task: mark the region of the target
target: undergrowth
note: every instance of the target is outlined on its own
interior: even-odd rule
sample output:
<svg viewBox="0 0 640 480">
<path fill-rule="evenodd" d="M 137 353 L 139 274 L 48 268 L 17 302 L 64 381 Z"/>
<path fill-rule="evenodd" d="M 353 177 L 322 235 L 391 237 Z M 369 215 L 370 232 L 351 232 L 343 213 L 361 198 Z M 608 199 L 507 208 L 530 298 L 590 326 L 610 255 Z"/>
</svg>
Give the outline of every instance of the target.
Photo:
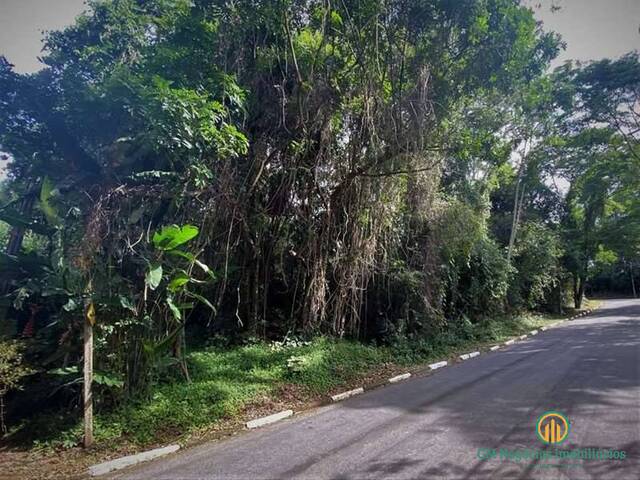
<svg viewBox="0 0 640 480">
<path fill-rule="evenodd" d="M 431 361 L 451 356 L 469 348 L 499 342 L 549 323 L 559 318 L 530 315 L 517 317 L 496 318 L 477 323 L 465 322 L 454 331 L 446 331 L 430 338 L 402 338 L 380 346 L 362 344 L 357 342 L 319 337 L 310 341 L 260 342 L 234 347 L 204 347 L 190 353 L 188 359 L 191 381 L 187 382 L 182 377 L 168 376 L 155 384 L 149 397 L 128 403 L 114 410 L 96 413 L 94 430 L 97 445 L 106 445 L 116 440 L 125 440 L 138 445 L 153 444 L 166 439 L 179 437 L 195 429 L 211 426 L 223 419 L 233 419 L 240 415 L 245 407 L 261 400 L 275 399 L 284 386 L 294 386 L 312 400 L 342 387 L 354 385 L 366 374 L 374 373 L 380 366 L 415 367 Z M 42 415 L 15 429 L 8 437 L 31 438 L 37 448 L 73 447 L 81 441 L 82 426 L 79 416 L 71 417 L 66 411 L 53 414 Z"/>
</svg>

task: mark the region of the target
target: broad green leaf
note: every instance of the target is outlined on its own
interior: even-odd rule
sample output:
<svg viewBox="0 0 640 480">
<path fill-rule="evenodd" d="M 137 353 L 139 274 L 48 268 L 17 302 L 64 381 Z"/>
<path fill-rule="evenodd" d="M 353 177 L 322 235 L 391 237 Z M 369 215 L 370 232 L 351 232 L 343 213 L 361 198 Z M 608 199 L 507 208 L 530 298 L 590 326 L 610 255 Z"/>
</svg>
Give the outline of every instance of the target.
<svg viewBox="0 0 640 480">
<path fill-rule="evenodd" d="M 131 300 L 127 297 L 123 295 L 119 295 L 119 300 L 122 307 L 131 311 L 136 314 L 136 310 Z"/>
<path fill-rule="evenodd" d="M 158 264 L 154 264 L 156 265 L 151 265 L 149 269 L 146 274 L 145 281 L 151 290 L 155 290 L 159 285 L 162 279 L 162 275 L 163 271 L 162 266 Z"/>
<path fill-rule="evenodd" d="M 206 298 L 199 294 L 195 293 L 191 291 L 187 291 L 187 294 L 192 297 L 196 299 L 207 306 L 208 307 L 215 313 L 216 313 L 216 309 Z"/>
<path fill-rule="evenodd" d="M 176 320 L 180 321 L 181 319 L 182 321 L 182 314 L 178 307 L 175 305 L 171 297 L 170 296 L 166 298 L 166 300 L 167 304 L 172 312 Z"/>
<path fill-rule="evenodd" d="M 176 275 L 170 282 L 168 286 L 169 290 L 174 292 L 178 290 L 190 281 L 190 277 L 185 273 L 181 272 Z"/>
<path fill-rule="evenodd" d="M 191 262 L 195 262 L 195 257 L 192 253 L 183 251 L 181 250 L 170 250 L 166 252 L 171 255 L 179 256 Z"/>
<path fill-rule="evenodd" d="M 12 226 L 28 229 L 38 234 L 44 235 L 48 235 L 54 232 L 53 229 L 46 225 L 36 223 L 27 218 L 15 211 L 10 209 L 6 209 L 1 211 L 0 212 L 0 219 Z"/>
<path fill-rule="evenodd" d="M 77 303 L 75 302 L 73 298 L 69 298 L 66 304 L 62 307 L 65 311 L 70 312 L 74 310 L 78 307 Z"/>
<path fill-rule="evenodd" d="M 60 225 L 60 220 L 57 212 L 50 201 L 57 193 L 57 191 L 54 187 L 49 177 L 45 177 L 42 183 L 40 195 L 40 207 L 50 225 Z"/>
<path fill-rule="evenodd" d="M 153 242 L 155 247 L 161 250 L 172 250 L 197 236 L 199 232 L 198 228 L 192 225 L 185 225 L 181 227 L 174 225 L 164 227 L 158 232 L 155 233 L 153 237 Z"/>
<path fill-rule="evenodd" d="M 94 371 L 93 378 L 94 383 L 105 386 L 118 388 L 122 388 L 125 382 L 120 378 L 112 374 L 108 374 L 103 372 Z"/>
</svg>

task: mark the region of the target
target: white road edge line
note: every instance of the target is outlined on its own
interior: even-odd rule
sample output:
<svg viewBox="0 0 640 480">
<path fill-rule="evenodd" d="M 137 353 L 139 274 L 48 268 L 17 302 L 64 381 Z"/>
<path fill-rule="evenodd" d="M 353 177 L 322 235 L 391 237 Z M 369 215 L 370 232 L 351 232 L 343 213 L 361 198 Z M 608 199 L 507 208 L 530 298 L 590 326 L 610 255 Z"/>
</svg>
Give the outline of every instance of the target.
<svg viewBox="0 0 640 480">
<path fill-rule="evenodd" d="M 176 444 L 143 452 L 136 454 L 127 456 L 98 464 L 89 467 L 88 470 L 90 476 L 98 476 L 133 465 L 160 457 L 178 451 L 181 447 Z"/>
<path fill-rule="evenodd" d="M 411 377 L 411 373 L 403 373 L 405 374 L 401 374 L 388 379 L 389 384 L 390 383 L 394 383 L 402 381 L 407 379 Z"/>
<path fill-rule="evenodd" d="M 355 389 L 338 394 L 331 396 L 332 402 L 336 402 L 349 398 L 349 397 L 363 393 L 364 391 L 363 387 L 360 387 Z"/>
<path fill-rule="evenodd" d="M 292 416 L 295 413 L 291 410 L 286 410 L 281 412 L 280 412 L 267 416 L 252 420 L 246 423 L 247 428 L 252 429 L 267 425 Z"/>
<path fill-rule="evenodd" d="M 133 465 L 154 459 L 178 451 L 180 446 L 176 444 L 139 453 L 123 457 L 91 466 L 87 469 L 90 476 L 98 476 Z M 295 413 L 291 410 L 286 410 L 281 412 L 247 422 L 246 426 L 251 429 L 270 424 L 289 417 Z M 359 388 L 331 396 L 332 401 L 336 402 L 364 392 L 364 388 L 360 387 Z M 405 373 L 388 379 L 389 383 L 394 383 L 407 379 L 411 377 L 411 373 Z M 449 365 L 447 361 L 441 361 L 429 365 L 430 370 L 435 370 Z M 460 355 L 460 360 L 465 360 L 480 355 L 478 351 Z M 540 327 L 540 331 L 545 331 L 550 327 L 556 326 L 561 322 L 556 322 L 547 326 Z M 490 346 L 490 351 L 494 351 L 499 349 L 501 345 Z M 581 314 L 570 318 L 570 320 L 585 315 L 591 312 L 584 312 Z M 503 345 L 511 345 L 516 341 L 512 340 L 505 341 Z M 533 330 L 529 335 L 536 335 L 539 331 Z M 521 335 L 519 339 L 525 339 L 528 335 Z"/>
</svg>

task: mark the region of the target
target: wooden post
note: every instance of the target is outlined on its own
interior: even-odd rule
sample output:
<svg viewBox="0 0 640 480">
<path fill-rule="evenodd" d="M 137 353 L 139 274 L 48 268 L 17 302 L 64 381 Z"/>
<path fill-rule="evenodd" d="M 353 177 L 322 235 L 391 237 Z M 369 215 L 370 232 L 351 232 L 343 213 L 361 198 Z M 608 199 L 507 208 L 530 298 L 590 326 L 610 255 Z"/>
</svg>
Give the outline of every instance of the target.
<svg viewBox="0 0 640 480">
<path fill-rule="evenodd" d="M 93 369 L 93 325 L 95 322 L 95 307 L 91 301 L 86 308 L 84 327 L 84 392 L 83 396 L 84 416 L 84 447 L 86 448 L 91 446 L 93 442 L 93 406 L 92 391 Z"/>
</svg>

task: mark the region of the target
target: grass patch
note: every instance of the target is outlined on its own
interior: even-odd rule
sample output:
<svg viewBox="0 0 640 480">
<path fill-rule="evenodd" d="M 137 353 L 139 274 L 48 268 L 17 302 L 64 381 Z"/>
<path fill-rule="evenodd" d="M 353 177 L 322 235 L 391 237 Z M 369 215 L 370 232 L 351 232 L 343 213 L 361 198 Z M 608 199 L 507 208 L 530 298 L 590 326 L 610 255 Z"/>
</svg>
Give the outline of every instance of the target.
<svg viewBox="0 0 640 480">
<path fill-rule="evenodd" d="M 402 338 L 387 346 L 372 346 L 356 342 L 319 337 L 309 342 L 261 343 L 231 348 L 204 348 L 188 354 L 188 363 L 192 382 L 188 383 L 181 378 L 169 378 L 154 386 L 151 398 L 129 404 L 110 412 L 99 412 L 95 418 L 95 435 L 97 444 L 108 445 L 117 440 L 131 442 L 136 445 L 148 445 L 177 438 L 190 432 L 215 425 L 223 420 L 239 418 L 247 406 L 278 401 L 283 391 L 292 388 L 310 400 L 349 387 L 361 386 L 364 377 L 375 373 L 386 374 L 394 368 L 414 367 L 500 342 L 541 327 L 562 318 L 536 315 L 490 319 L 479 323 L 461 322 L 457 328 L 430 338 Z M 70 420 L 69 415 L 57 414 L 31 419 L 28 426 L 37 436 L 36 446 L 49 447 L 69 447 L 80 443 L 82 427 L 79 419 Z"/>
<path fill-rule="evenodd" d="M 552 323 L 565 316 L 555 316 L 526 314 L 515 317 L 492 318 L 478 323 L 462 322 L 457 329 L 445 332 L 433 338 L 400 339 L 393 346 L 393 357 L 395 362 L 404 365 L 413 365 L 449 357 L 474 349 L 480 348 L 502 342 L 512 337 L 518 336 Z"/>
<path fill-rule="evenodd" d="M 364 372 L 392 359 L 389 348 L 379 348 L 345 340 L 336 340 L 320 337 L 309 342 L 261 343 L 228 349 L 207 348 L 192 352 L 187 356 L 191 380 L 190 384 L 181 378 L 169 378 L 153 387 L 153 393 L 150 398 L 128 404 L 114 411 L 98 413 L 95 417 L 94 430 L 95 440 L 98 445 L 121 439 L 140 445 L 156 443 L 163 439 L 174 438 L 198 428 L 209 426 L 223 419 L 236 418 L 248 404 L 262 400 L 275 399 L 285 385 L 294 385 L 310 399 L 355 380 Z M 38 436 L 35 446 L 44 448 L 69 447 L 79 444 L 82 437 L 82 425 L 78 418 L 73 419 L 67 414 L 43 415 L 24 424 L 23 428 L 30 430 L 25 436 Z"/>
<path fill-rule="evenodd" d="M 387 354 L 384 350 L 346 341 L 334 341 L 324 338 L 319 338 L 303 344 L 284 345 L 263 343 L 226 350 L 207 349 L 191 353 L 188 358 L 192 382 L 177 381 L 158 385 L 151 400 L 135 405 L 131 405 L 111 415 L 107 424 L 118 424 L 123 426 L 122 433 L 137 443 L 147 443 L 159 435 L 170 433 L 181 433 L 199 427 L 203 427 L 223 418 L 232 418 L 239 414 L 245 406 L 256 399 L 273 397 L 286 383 L 296 384 L 311 394 L 320 394 L 356 378 L 359 373 L 384 360 Z"/>
</svg>

